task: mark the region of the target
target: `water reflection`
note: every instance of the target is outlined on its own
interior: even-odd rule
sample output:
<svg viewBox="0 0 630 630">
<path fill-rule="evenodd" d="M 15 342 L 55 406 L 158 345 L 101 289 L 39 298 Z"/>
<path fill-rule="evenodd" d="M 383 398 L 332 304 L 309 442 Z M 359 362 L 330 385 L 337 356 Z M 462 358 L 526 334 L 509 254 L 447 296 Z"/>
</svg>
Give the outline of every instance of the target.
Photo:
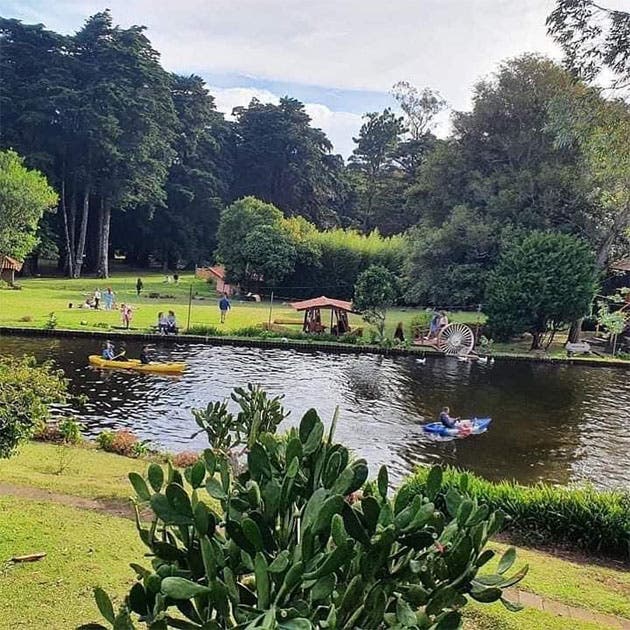
<svg viewBox="0 0 630 630">
<path fill-rule="evenodd" d="M 254 381 L 273 394 L 286 394 L 285 405 L 292 412 L 285 424 L 296 424 L 307 407 L 316 407 L 328 423 L 338 405 L 341 412 L 337 436 L 375 467 L 386 462 L 398 478 L 420 463 L 444 462 L 462 466 L 492 479 L 513 478 L 525 482 L 543 480 L 558 484 L 588 480 L 600 486 L 630 486 L 627 455 L 630 444 L 630 389 L 627 371 L 611 369 L 520 363 L 497 363 L 485 366 L 429 357 L 423 366 L 411 358 L 391 358 L 369 355 L 360 356 L 193 345 L 156 347 L 157 359 L 188 361 L 188 370 L 178 378 L 110 370 L 96 370 L 87 366 L 87 355 L 98 350 L 98 341 L 0 337 L 0 353 L 23 354 L 54 358 L 70 380 L 72 393 L 83 394 L 87 400 L 75 409 L 92 435 L 105 428 L 127 427 L 166 448 L 176 450 L 204 448 L 203 436 L 189 437 L 197 430 L 189 410 L 206 406 L 211 401 L 228 397 L 232 387 Z M 481 436 L 447 442 L 432 442 L 421 430 L 422 421 L 432 419 L 445 403 L 462 416 L 493 416 L 491 429 Z M 139 353 L 140 344 L 129 343 L 129 354 Z"/>
</svg>

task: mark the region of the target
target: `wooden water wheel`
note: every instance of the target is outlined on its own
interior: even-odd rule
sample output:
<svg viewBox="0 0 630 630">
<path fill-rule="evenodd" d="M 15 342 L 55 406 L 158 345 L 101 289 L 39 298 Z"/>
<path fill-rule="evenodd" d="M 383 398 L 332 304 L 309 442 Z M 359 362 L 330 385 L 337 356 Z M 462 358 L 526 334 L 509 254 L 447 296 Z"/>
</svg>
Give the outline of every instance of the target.
<svg viewBox="0 0 630 630">
<path fill-rule="evenodd" d="M 457 355 L 464 356 L 469 354 L 473 349 L 475 341 L 474 334 L 471 328 L 464 324 L 458 323 L 450 323 L 441 330 L 438 336 L 437 343 L 439 350 L 448 355 Z"/>
</svg>

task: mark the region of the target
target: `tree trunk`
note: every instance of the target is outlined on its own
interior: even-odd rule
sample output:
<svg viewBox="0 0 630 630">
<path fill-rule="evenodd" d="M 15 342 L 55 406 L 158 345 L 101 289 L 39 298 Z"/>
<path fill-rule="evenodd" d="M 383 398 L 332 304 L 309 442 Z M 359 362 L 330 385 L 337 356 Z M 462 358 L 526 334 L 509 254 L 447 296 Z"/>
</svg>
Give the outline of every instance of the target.
<svg viewBox="0 0 630 630">
<path fill-rule="evenodd" d="M 90 188 L 87 184 L 84 190 L 82 215 L 78 242 L 75 253 L 74 274 L 73 278 L 80 278 L 84 257 L 88 223 Z"/>
<path fill-rule="evenodd" d="M 581 335 L 581 331 L 584 317 L 573 321 L 570 328 L 568 335 L 568 342 L 572 343 L 576 343 L 580 341 Z"/>
<path fill-rule="evenodd" d="M 111 205 L 109 199 L 103 199 L 101 206 L 101 219 L 99 239 L 98 259 L 96 272 L 98 278 L 108 278 L 109 252 L 109 241 L 111 218 Z"/>
<path fill-rule="evenodd" d="M 532 343 L 530 348 L 530 352 L 532 350 L 539 350 L 541 349 L 542 333 L 536 331 L 532 331 L 534 332 L 531 332 L 532 336 Z"/>
<path fill-rule="evenodd" d="M 70 233 L 68 215 L 66 203 L 66 197 L 65 176 L 62 180 L 61 189 L 61 206 L 63 218 L 65 242 L 67 255 L 66 256 L 66 270 L 67 274 L 70 278 L 74 277 L 74 251 L 73 244 L 70 238 Z"/>
</svg>

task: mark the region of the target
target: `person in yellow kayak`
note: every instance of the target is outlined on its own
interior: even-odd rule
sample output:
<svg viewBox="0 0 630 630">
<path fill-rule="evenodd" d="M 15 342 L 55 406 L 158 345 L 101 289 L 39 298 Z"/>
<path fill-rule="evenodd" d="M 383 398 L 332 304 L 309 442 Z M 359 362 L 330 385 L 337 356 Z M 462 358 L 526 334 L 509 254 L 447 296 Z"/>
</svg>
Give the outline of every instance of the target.
<svg viewBox="0 0 630 630">
<path fill-rule="evenodd" d="M 106 360 L 114 360 L 114 346 L 110 341 L 106 341 L 106 342 L 103 346 L 101 357 Z"/>
<path fill-rule="evenodd" d="M 149 346 L 146 345 L 142 347 L 140 355 L 140 360 L 141 364 L 146 365 L 151 363 L 151 360 L 149 354 Z"/>
<path fill-rule="evenodd" d="M 126 346 L 124 342 L 122 342 L 119 351 L 112 359 L 114 361 L 128 361 L 128 359 L 126 355 Z"/>
</svg>

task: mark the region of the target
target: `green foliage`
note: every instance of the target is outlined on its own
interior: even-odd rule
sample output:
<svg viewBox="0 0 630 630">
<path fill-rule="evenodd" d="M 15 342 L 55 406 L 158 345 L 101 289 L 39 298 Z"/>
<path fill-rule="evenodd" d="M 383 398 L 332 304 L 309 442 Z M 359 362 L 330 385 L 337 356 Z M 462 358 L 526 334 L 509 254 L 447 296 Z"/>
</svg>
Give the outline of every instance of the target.
<svg viewBox="0 0 630 630">
<path fill-rule="evenodd" d="M 502 589 L 520 582 L 528 567 L 508 576 L 516 557 L 512 548 L 503 555 L 494 574 L 481 574 L 480 569 L 494 554 L 483 549 L 490 537 L 500 530 L 503 518 L 463 492 L 450 491 L 448 509 L 438 509 L 434 502 L 441 492 L 442 472 L 433 468 L 426 491 L 393 502 L 389 495 L 387 468 L 381 467 L 376 482 L 367 482 L 368 470 L 365 460 L 351 460 L 349 450 L 333 441 L 336 417 L 328 434 L 315 411 L 311 410 L 280 440 L 271 433 L 260 433 L 248 450 L 246 471 L 234 476 L 223 452 L 207 449 L 202 460 L 186 469 L 183 476 L 171 467 L 150 466 L 146 476 L 130 474 L 139 507 L 154 513 L 150 525 L 137 518 L 138 532 L 152 558 L 150 568 L 132 563 L 137 579 L 117 613 L 107 595 L 99 589 L 95 593 L 98 608 L 111 627 L 135 628 L 135 619 L 151 628 L 263 628 L 289 630 L 316 628 L 461 628 L 461 610 L 469 597 L 483 603 L 503 600 Z M 221 503 L 221 515 L 209 507 L 208 495 Z"/>
<path fill-rule="evenodd" d="M 501 510 L 509 517 L 506 521 L 506 529 L 512 533 L 521 536 L 529 542 L 542 545 L 559 544 L 575 549 L 599 553 L 622 560 L 630 559 L 630 495 L 623 490 L 598 491 L 591 487 L 559 487 L 542 484 L 523 486 L 510 481 L 490 482 L 472 474 L 449 468 L 444 471 L 443 487 L 437 502 L 438 506 L 444 505 L 451 489 L 459 490 L 465 487 L 468 495 L 496 510 Z M 430 468 L 422 467 L 400 488 L 399 497 L 403 500 L 425 490 L 430 472 Z"/>
<path fill-rule="evenodd" d="M 81 431 L 83 427 L 81 423 L 72 418 L 67 417 L 61 420 L 58 424 L 58 429 L 64 443 L 75 445 L 80 443 L 83 439 Z"/>
<path fill-rule="evenodd" d="M 45 330 L 54 330 L 57 326 L 57 318 L 54 312 L 51 312 L 43 326 Z"/>
<path fill-rule="evenodd" d="M 425 310 L 417 313 L 412 317 L 409 325 L 413 336 L 417 337 L 428 331 L 434 312 L 430 310 Z"/>
<path fill-rule="evenodd" d="M 243 256 L 247 262 L 249 273 L 263 280 L 268 287 L 277 287 L 287 275 L 294 271 L 297 253 L 290 236 L 280 225 L 261 225 L 256 227 L 247 235 L 243 244 Z"/>
<path fill-rule="evenodd" d="M 398 280 L 388 269 L 382 266 L 372 265 L 362 272 L 356 283 L 353 307 L 361 313 L 365 320 L 375 326 L 381 339 L 384 335 L 385 320 L 387 309 L 393 305 L 398 295 Z"/>
<path fill-rule="evenodd" d="M 0 151 L 0 231 L 0 254 L 14 257 L 21 261 L 38 245 L 37 231 L 38 225 L 45 211 L 53 209 L 57 202 L 57 194 L 49 185 L 44 175 L 37 171 L 27 169 L 24 165 L 24 159 L 12 150 Z"/>
<path fill-rule="evenodd" d="M 504 251 L 496 268 L 489 276 L 486 302 L 484 306 L 490 328 L 497 337 L 504 337 L 529 331 L 534 338 L 533 347 L 539 347 L 542 334 L 549 331 L 553 332 L 569 322 L 587 314 L 595 293 L 597 276 L 595 269 L 595 260 L 586 243 L 569 235 L 534 232 L 519 241 L 512 242 L 509 248 Z"/>
<path fill-rule="evenodd" d="M 248 265 L 249 261 L 246 255 L 245 246 L 248 235 L 261 226 L 278 226 L 283 216 L 281 211 L 274 206 L 253 197 L 246 197 L 234 202 L 222 212 L 218 230 L 217 239 L 218 243 L 217 254 L 220 260 L 225 266 L 229 280 L 236 283 L 246 283 L 251 280 L 251 273 Z"/>
<path fill-rule="evenodd" d="M 67 383 L 61 371 L 55 370 L 52 364 L 48 362 L 38 365 L 32 357 L 26 357 L 19 359 L 11 357 L 2 357 L 0 361 L 0 458 L 8 458 L 14 453 L 20 443 L 32 437 L 35 431 L 50 419 L 50 405 L 57 403 L 64 403 L 67 399 Z"/>
</svg>

